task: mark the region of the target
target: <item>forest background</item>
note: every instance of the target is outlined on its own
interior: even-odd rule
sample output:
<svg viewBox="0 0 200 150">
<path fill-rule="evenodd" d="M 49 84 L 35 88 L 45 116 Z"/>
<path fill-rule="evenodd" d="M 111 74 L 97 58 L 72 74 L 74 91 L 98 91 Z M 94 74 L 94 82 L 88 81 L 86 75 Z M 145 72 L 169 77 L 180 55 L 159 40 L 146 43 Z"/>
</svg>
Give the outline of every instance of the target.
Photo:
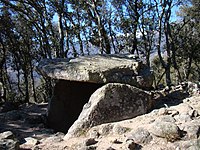
<svg viewBox="0 0 200 150">
<path fill-rule="evenodd" d="M 23 103 L 36 102 L 45 102 L 51 97 L 54 81 L 44 76 L 38 74 L 36 67 L 41 60 L 46 58 L 50 59 L 59 58 L 73 58 L 84 55 L 103 54 L 133 54 L 138 57 L 152 69 L 154 74 L 154 89 L 162 85 L 167 86 L 176 85 L 184 81 L 200 82 L 200 0 L 39 0 L 35 1 L 31 0 L 0 0 L 0 91 L 0 103 L 8 101 Z"/>
</svg>

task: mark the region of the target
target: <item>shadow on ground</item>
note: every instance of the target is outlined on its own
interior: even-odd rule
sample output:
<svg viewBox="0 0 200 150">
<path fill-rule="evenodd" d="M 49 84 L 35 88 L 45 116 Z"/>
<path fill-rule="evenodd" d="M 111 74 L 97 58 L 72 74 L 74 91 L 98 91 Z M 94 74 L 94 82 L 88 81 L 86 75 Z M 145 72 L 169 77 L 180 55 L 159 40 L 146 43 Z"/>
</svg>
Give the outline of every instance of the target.
<svg viewBox="0 0 200 150">
<path fill-rule="evenodd" d="M 29 105 L 23 105 L 18 108 L 18 109 L 2 113 L 0 113 L 0 121 L 1 119 L 0 126 L 0 133 L 4 132 L 5 131 L 9 131 L 13 132 L 17 139 L 19 140 L 20 144 L 21 144 L 25 143 L 24 138 L 29 137 L 36 137 L 37 139 L 41 139 L 48 136 L 53 133 L 53 130 L 49 129 L 47 129 L 45 124 L 46 120 L 46 118 L 47 104 L 41 104 L 37 105 L 35 104 L 31 104 Z"/>
</svg>

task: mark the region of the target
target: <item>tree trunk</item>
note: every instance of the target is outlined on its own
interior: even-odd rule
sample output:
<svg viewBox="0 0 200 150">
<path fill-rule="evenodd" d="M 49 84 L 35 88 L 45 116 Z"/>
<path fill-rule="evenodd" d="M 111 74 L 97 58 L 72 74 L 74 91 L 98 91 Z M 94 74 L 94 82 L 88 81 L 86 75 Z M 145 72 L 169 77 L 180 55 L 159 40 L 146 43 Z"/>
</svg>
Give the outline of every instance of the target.
<svg viewBox="0 0 200 150">
<path fill-rule="evenodd" d="M 3 77 L 4 75 L 3 71 L 4 69 L 4 65 L 6 62 L 6 50 L 1 38 L 0 36 L 0 42 L 2 46 L 3 53 L 2 57 L 3 57 L 0 61 L 0 84 L 3 84 L 1 85 L 2 87 L 0 89 L 0 102 L 4 101 L 2 100 L 6 101 L 6 92 L 5 85 Z"/>
<path fill-rule="evenodd" d="M 83 56 L 84 55 L 83 44 L 81 37 L 81 30 L 80 26 L 81 24 L 79 12 L 79 7 L 77 10 L 76 8 L 76 12 L 78 19 L 78 28 L 77 35 L 79 42 L 80 51 L 80 55 Z"/>
<path fill-rule="evenodd" d="M 128 1 L 130 7 L 132 7 L 134 14 L 135 15 L 131 15 L 132 19 L 134 20 L 133 25 L 133 43 L 132 48 L 130 52 L 132 54 L 134 54 L 136 51 L 137 56 L 139 56 L 138 45 L 137 34 L 138 26 L 140 15 L 138 12 L 139 11 L 138 8 L 138 0 L 135 0 L 134 3 L 135 4 L 131 4 L 133 3 L 132 1 Z M 133 5 L 135 6 L 132 6 Z"/>
<path fill-rule="evenodd" d="M 31 71 L 30 72 L 32 84 L 33 96 L 35 102 L 37 102 L 36 92 L 35 87 L 35 82 L 33 72 L 33 66 L 31 62 L 30 63 L 30 67 Z"/>
<path fill-rule="evenodd" d="M 186 80 L 188 80 L 191 72 L 192 58 L 193 57 L 189 56 L 188 61 L 188 63 L 186 69 Z"/>
<path fill-rule="evenodd" d="M 100 47 L 102 50 L 101 54 L 102 53 L 105 52 L 106 54 L 110 54 L 111 52 L 110 42 L 106 31 L 105 28 L 102 23 L 101 18 L 97 10 L 97 5 L 96 7 L 94 0 L 92 4 L 89 5 L 91 6 L 93 11 L 94 11 L 95 16 L 94 20 L 98 27 L 98 33 L 100 41 Z"/>
<path fill-rule="evenodd" d="M 25 103 L 29 103 L 30 96 L 29 89 L 29 83 L 28 76 L 28 72 L 24 71 L 24 77 L 25 91 Z"/>
<path fill-rule="evenodd" d="M 58 3 L 58 7 L 60 7 L 56 9 L 58 9 L 58 23 L 59 37 L 59 48 L 60 46 L 59 50 L 57 58 L 58 57 L 64 58 L 65 57 L 64 48 L 64 31 L 63 24 L 62 20 L 63 22 L 64 7 L 64 0 L 62 0 L 60 5 L 59 1 Z"/>
</svg>

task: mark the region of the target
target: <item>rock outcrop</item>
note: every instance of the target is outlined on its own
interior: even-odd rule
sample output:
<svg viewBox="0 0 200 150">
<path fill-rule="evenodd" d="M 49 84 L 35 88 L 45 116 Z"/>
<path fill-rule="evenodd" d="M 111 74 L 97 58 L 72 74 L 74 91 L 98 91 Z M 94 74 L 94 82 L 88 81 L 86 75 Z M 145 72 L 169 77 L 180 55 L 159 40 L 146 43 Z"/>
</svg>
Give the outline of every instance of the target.
<svg viewBox="0 0 200 150">
<path fill-rule="evenodd" d="M 54 95 L 49 103 L 48 118 L 48 123 L 49 127 L 54 129 L 57 131 L 65 132 L 66 133 L 69 128 L 76 120 L 81 112 L 83 107 L 85 103 L 87 103 L 91 95 L 99 88 L 108 83 L 119 83 L 128 84 L 143 89 L 150 89 L 152 86 L 153 77 L 149 68 L 141 62 L 135 60 L 124 55 L 97 55 L 93 56 L 86 56 L 73 59 L 63 59 L 43 60 L 38 66 L 38 68 L 42 74 L 53 79 L 57 79 L 56 84 L 54 90 Z M 131 93 L 127 93 L 124 91 L 127 95 L 132 95 Z M 119 120 L 123 119 L 120 115 L 120 118 L 115 120 Z M 126 114 L 127 116 L 132 117 L 132 115 Z M 132 97 L 132 101 L 134 101 L 135 97 Z M 125 112 L 125 109 L 120 110 Z"/>
<path fill-rule="evenodd" d="M 109 83 L 95 91 L 90 98 L 89 102 L 84 105 L 83 110 L 80 115 L 78 119 L 70 128 L 65 138 L 66 139 L 73 137 L 79 136 L 85 132 L 91 127 L 105 123 L 114 122 L 126 119 L 132 118 L 145 113 L 152 107 L 151 104 L 152 103 L 151 94 L 135 87 L 125 84 L 113 83 Z"/>
<path fill-rule="evenodd" d="M 185 99 L 178 104 L 171 106 L 167 107 L 163 107 L 159 109 L 155 109 L 149 113 L 127 120 L 117 122 L 109 123 L 104 124 L 92 127 L 89 131 L 79 137 L 75 138 L 71 138 L 66 141 L 66 145 L 67 145 L 73 149 L 79 145 L 79 149 L 86 148 L 84 149 L 88 149 L 91 147 L 84 145 L 81 146 L 82 141 L 86 141 L 92 137 L 94 141 L 98 141 L 92 146 L 99 150 L 103 149 L 122 150 L 133 150 L 137 149 L 148 150 L 150 149 L 155 150 L 166 150 L 177 149 L 184 150 L 188 149 L 193 150 L 200 150 L 200 114 L 199 116 L 200 108 L 200 96 L 196 96 Z M 126 131 L 121 134 L 116 133 L 116 125 L 122 129 L 126 129 Z M 177 119 L 183 116 L 188 116 L 186 117 L 191 119 Z M 164 108 L 166 113 L 160 113 L 163 112 Z M 171 113 L 176 112 L 178 113 Z"/>
<path fill-rule="evenodd" d="M 43 115 L 47 108 L 47 104 L 37 105 L 35 104 L 19 106 L 19 109 L 7 112 L 0 113 L 0 149 L 30 149 L 37 150 L 35 149 L 48 150 L 84 150 L 88 149 L 103 150 L 133 150 L 137 149 L 146 150 L 200 150 L 200 95 L 189 97 L 181 100 L 172 98 L 173 103 L 167 101 L 170 99 L 164 101 L 162 107 L 155 109 L 148 113 L 132 118 L 121 121 L 103 124 L 92 127 L 89 131 L 85 132 L 79 137 L 71 138 L 67 140 L 63 140 L 65 133 L 56 133 L 51 130 L 44 128 L 45 126 L 39 122 L 42 120 L 37 117 Z M 34 116 L 40 120 L 36 121 Z M 26 119 L 31 118 L 33 119 Z"/>
</svg>

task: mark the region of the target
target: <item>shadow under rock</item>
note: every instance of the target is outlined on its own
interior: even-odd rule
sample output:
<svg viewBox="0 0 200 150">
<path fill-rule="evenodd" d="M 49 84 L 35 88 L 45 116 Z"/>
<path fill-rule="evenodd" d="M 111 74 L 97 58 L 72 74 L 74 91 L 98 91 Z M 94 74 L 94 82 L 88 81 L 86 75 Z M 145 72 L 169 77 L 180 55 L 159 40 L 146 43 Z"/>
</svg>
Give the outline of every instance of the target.
<svg viewBox="0 0 200 150">
<path fill-rule="evenodd" d="M 142 150 L 143 147 L 141 145 L 137 144 L 136 143 L 135 150 Z"/>
<path fill-rule="evenodd" d="M 153 100 L 154 100 L 154 105 L 152 109 L 153 111 L 153 109 L 157 109 L 165 107 L 175 106 L 181 103 L 182 103 L 185 98 L 189 97 L 189 93 L 180 91 L 171 91 L 169 92 L 163 96 L 162 94 L 158 92 L 159 93 L 155 93 Z"/>
</svg>

